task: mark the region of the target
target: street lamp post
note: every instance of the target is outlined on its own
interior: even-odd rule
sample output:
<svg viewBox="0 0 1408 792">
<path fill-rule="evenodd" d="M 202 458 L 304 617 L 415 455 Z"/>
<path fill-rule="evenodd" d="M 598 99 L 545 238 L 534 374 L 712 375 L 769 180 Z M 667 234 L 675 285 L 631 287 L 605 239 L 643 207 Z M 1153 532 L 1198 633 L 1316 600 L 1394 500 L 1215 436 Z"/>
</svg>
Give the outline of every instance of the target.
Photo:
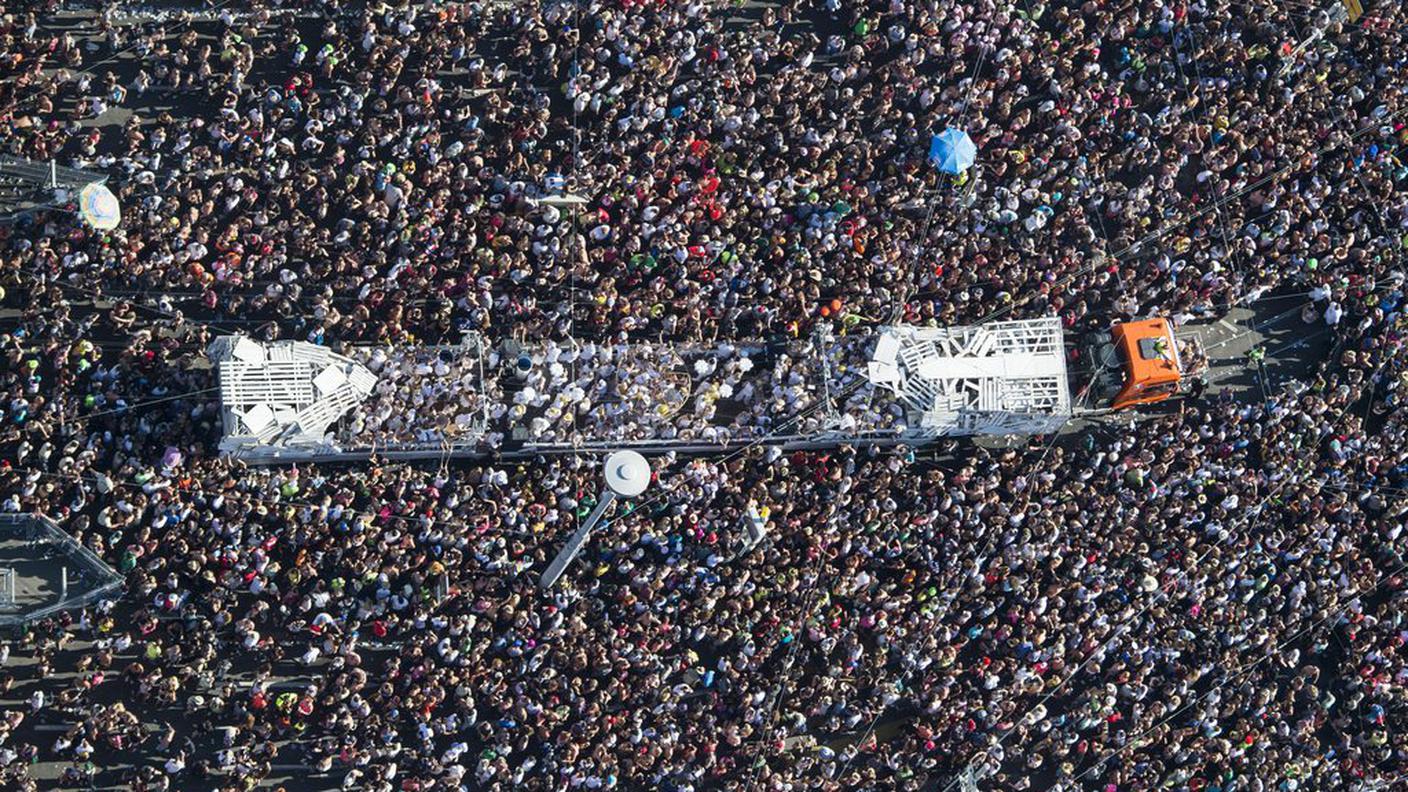
<svg viewBox="0 0 1408 792">
<path fill-rule="evenodd" d="M 572 535 L 541 577 L 539 583 L 543 590 L 549 589 L 555 584 L 578 554 L 594 528 L 617 497 L 628 498 L 639 496 L 647 488 L 651 475 L 649 464 L 642 455 L 635 451 L 625 450 L 613 453 L 607 458 L 604 469 L 605 486 L 593 511 Z"/>
</svg>

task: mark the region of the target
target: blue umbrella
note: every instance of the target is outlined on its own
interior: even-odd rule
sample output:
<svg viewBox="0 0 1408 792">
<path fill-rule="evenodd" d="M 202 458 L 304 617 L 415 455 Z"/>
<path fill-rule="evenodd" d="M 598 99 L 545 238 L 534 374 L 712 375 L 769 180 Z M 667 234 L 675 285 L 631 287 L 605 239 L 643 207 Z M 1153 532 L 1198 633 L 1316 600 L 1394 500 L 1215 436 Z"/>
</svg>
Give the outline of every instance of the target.
<svg viewBox="0 0 1408 792">
<path fill-rule="evenodd" d="M 955 175 L 959 174 L 971 167 L 976 157 L 976 146 L 968 134 L 960 129 L 950 127 L 940 134 L 932 136 L 928 158 L 943 172 Z"/>
</svg>

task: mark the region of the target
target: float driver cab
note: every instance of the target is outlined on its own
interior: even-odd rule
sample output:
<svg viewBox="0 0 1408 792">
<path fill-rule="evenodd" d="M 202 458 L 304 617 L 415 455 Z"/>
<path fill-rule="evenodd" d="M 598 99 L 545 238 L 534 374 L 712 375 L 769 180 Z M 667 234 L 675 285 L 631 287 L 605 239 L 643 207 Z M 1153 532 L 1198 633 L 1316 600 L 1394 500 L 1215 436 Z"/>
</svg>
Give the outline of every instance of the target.
<svg viewBox="0 0 1408 792">
<path fill-rule="evenodd" d="M 1083 350 L 1085 359 L 1095 370 L 1085 374 L 1089 379 L 1088 389 L 1080 394 L 1090 408 L 1098 409 L 1121 410 L 1162 401 L 1187 390 L 1206 368 L 1206 357 L 1196 336 L 1178 337 L 1168 319 L 1150 318 L 1115 324 L 1109 331 L 1095 333 L 1089 336 Z"/>
</svg>

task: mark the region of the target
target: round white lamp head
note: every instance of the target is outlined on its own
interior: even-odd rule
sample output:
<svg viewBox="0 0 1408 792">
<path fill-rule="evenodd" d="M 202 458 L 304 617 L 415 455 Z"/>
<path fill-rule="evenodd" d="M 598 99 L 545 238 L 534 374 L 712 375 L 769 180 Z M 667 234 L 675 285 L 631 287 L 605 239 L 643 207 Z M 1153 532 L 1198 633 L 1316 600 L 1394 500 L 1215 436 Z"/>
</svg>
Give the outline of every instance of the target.
<svg viewBox="0 0 1408 792">
<path fill-rule="evenodd" d="M 640 453 L 630 450 L 613 452 L 606 460 L 604 473 L 607 487 L 617 495 L 623 497 L 635 497 L 644 492 L 650 482 L 651 472 L 648 462 Z"/>
</svg>

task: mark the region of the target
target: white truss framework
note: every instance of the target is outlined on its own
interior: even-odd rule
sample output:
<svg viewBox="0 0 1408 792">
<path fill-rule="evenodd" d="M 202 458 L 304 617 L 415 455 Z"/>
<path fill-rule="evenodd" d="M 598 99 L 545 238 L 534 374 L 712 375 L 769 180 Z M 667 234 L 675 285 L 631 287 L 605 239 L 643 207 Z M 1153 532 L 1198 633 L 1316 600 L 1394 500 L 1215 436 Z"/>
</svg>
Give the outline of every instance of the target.
<svg viewBox="0 0 1408 792">
<path fill-rule="evenodd" d="M 476 336 L 454 346 L 348 350 L 346 357 L 316 345 L 290 341 L 263 344 L 238 336 L 218 338 L 208 352 L 219 373 L 225 430 L 220 450 L 254 463 L 392 455 L 427 459 L 488 453 L 529 454 L 607 449 L 719 448 L 764 437 L 782 446 L 821 447 L 842 442 L 921 443 L 939 436 L 1048 433 L 1058 430 L 1073 414 L 1062 324 L 1055 318 L 949 328 L 887 326 L 874 336 L 802 339 L 785 344 L 722 344 L 717 347 L 679 347 L 660 344 L 491 346 Z"/>
<path fill-rule="evenodd" d="M 0 568 L 0 612 L 8 612 L 13 610 L 17 607 L 16 582 L 16 573 L 12 567 Z"/>
<path fill-rule="evenodd" d="M 234 452 L 254 446 L 263 447 L 299 446 L 324 449 L 329 445 L 328 430 L 344 413 L 361 403 L 371 392 L 378 379 L 365 366 L 319 345 L 297 341 L 284 341 L 262 344 L 241 336 L 218 337 L 206 351 L 218 370 L 224 426 L 221 451 Z"/>
<path fill-rule="evenodd" d="M 1037 434 L 1055 431 L 1070 418 L 1072 410 L 1064 347 L 1064 332 L 1059 318 L 1047 318 L 945 328 L 899 326 L 883 327 L 868 367 L 869 381 L 890 390 L 905 407 L 909 434 L 917 438 L 982 434 Z"/>
</svg>

